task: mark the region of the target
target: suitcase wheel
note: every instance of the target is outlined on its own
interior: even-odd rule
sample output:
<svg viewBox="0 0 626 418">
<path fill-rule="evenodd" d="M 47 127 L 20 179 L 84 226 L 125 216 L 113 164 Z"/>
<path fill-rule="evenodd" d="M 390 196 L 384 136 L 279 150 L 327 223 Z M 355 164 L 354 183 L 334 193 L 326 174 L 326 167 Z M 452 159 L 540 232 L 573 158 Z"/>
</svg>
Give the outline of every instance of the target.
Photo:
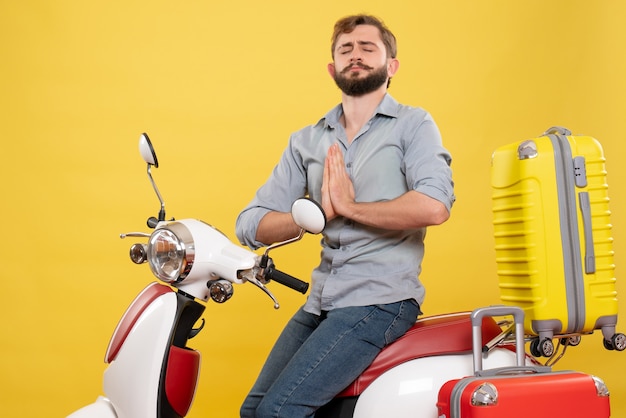
<svg viewBox="0 0 626 418">
<path fill-rule="evenodd" d="M 530 348 L 531 354 L 535 357 L 540 357 L 542 356 L 547 357 L 551 357 L 554 353 L 554 344 L 551 339 L 547 338 L 540 340 L 538 336 L 531 341 Z"/>
<path fill-rule="evenodd" d="M 608 350 L 613 350 L 622 351 L 626 349 L 626 335 L 619 333 L 615 333 L 610 340 L 604 339 L 603 340 L 604 347 Z"/>
<path fill-rule="evenodd" d="M 581 336 L 579 335 L 574 335 L 576 336 L 565 337 L 560 339 L 560 344 L 564 346 L 571 346 L 573 347 L 579 345 L 581 341 Z"/>
</svg>

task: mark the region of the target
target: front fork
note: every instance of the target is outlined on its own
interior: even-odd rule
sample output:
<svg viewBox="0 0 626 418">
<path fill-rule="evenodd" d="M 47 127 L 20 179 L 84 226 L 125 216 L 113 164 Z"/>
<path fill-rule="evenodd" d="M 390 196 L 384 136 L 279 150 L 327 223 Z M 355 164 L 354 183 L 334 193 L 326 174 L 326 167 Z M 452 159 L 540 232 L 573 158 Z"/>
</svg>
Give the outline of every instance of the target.
<svg viewBox="0 0 626 418">
<path fill-rule="evenodd" d="M 164 418 L 180 418 L 186 416 L 193 401 L 199 375 L 200 359 L 200 352 L 187 347 L 187 341 L 195 336 L 203 327 L 204 323 L 198 328 L 193 328 L 204 312 L 205 306 L 187 295 L 177 292 L 177 311 L 172 330 L 169 347 L 164 357 L 160 378 L 158 398 L 158 416 Z"/>
</svg>

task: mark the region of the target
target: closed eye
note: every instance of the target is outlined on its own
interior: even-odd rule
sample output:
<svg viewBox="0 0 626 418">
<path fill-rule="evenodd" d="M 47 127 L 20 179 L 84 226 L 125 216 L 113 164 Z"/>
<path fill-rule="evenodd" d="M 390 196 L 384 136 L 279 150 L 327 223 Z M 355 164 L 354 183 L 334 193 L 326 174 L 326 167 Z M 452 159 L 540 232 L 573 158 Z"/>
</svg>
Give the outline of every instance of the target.
<svg viewBox="0 0 626 418">
<path fill-rule="evenodd" d="M 338 53 L 341 54 L 345 54 L 350 53 L 353 49 L 354 48 L 350 45 L 351 46 L 342 46 L 338 49 Z"/>
<path fill-rule="evenodd" d="M 378 47 L 374 42 L 366 41 L 357 41 L 358 46 L 363 52 L 372 53 L 376 51 Z M 337 53 L 344 55 L 353 51 L 355 46 L 352 42 L 348 42 L 339 46 L 337 49 Z"/>
</svg>

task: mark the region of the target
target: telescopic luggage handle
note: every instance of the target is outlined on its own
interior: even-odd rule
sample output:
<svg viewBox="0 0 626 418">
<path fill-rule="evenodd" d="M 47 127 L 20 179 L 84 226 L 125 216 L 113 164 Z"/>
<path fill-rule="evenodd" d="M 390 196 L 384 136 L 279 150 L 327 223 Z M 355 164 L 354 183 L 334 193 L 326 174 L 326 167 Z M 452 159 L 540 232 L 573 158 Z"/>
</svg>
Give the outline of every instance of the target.
<svg viewBox="0 0 626 418">
<path fill-rule="evenodd" d="M 512 315 L 514 319 L 515 325 L 516 362 L 518 367 L 525 367 L 524 334 L 524 312 L 521 308 L 513 306 L 505 306 L 499 305 L 480 308 L 475 309 L 470 316 L 472 325 L 473 351 L 473 355 L 474 369 L 475 373 L 482 371 L 482 349 L 483 345 L 482 340 L 482 322 L 485 317 L 505 316 Z"/>
</svg>

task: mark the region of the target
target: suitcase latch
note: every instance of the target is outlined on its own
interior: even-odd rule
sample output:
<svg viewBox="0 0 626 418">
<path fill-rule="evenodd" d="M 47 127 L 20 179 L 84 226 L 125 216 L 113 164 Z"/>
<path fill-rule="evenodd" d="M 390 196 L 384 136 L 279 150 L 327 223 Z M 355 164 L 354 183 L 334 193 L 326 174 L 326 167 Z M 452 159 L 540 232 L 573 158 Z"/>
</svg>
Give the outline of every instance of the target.
<svg viewBox="0 0 626 418">
<path fill-rule="evenodd" d="M 587 180 L 586 169 L 585 156 L 578 156 L 573 158 L 574 175 L 575 185 L 580 188 L 583 188 L 587 186 Z"/>
</svg>

